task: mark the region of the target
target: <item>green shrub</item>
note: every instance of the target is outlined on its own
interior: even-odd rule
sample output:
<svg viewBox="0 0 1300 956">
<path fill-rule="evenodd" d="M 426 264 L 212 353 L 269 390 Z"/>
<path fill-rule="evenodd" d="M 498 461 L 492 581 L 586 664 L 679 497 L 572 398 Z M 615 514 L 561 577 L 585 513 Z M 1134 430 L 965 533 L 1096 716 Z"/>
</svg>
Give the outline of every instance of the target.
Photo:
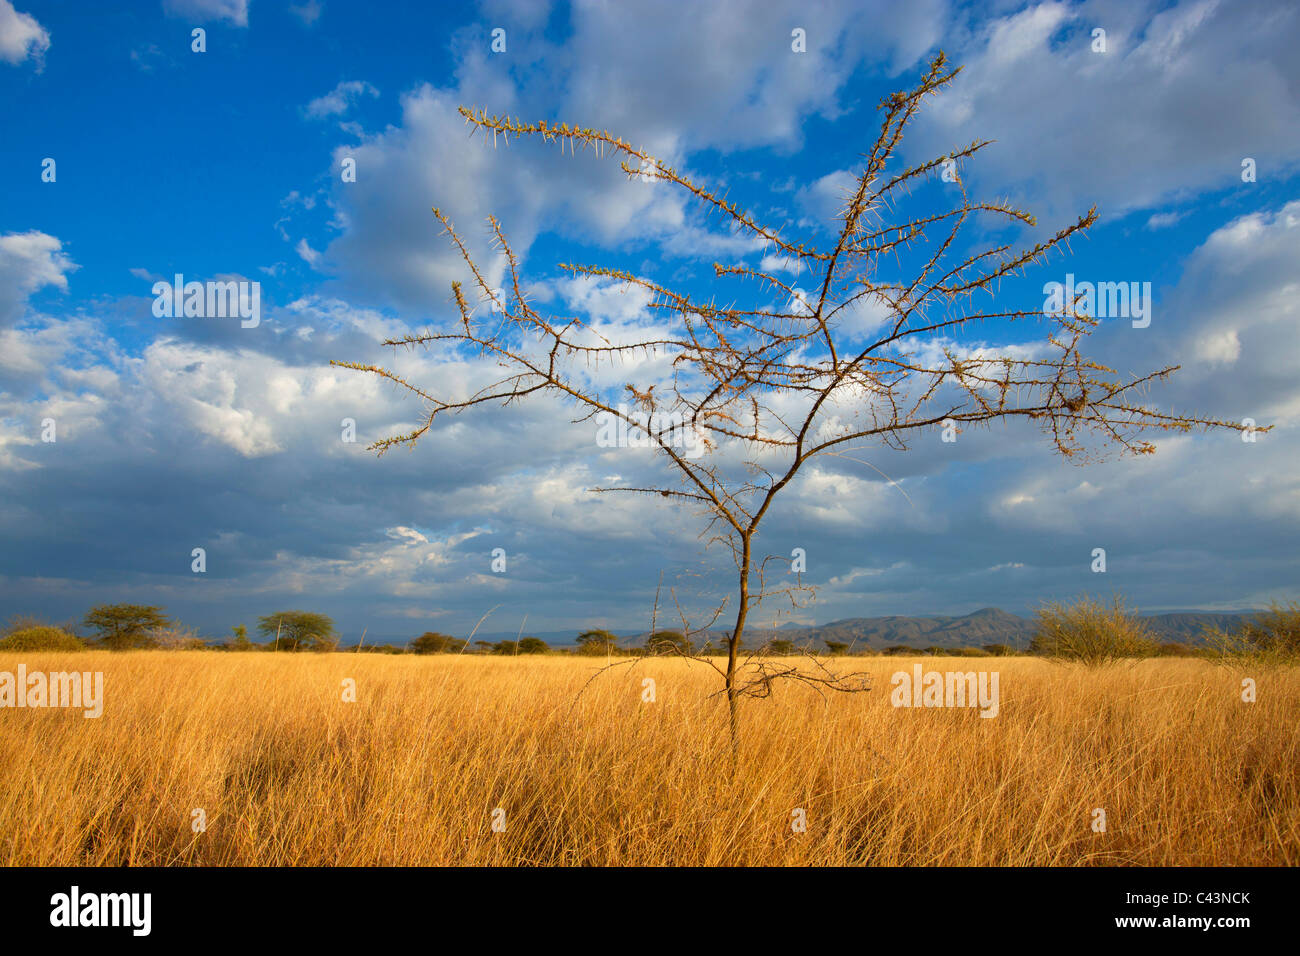
<svg viewBox="0 0 1300 956">
<path fill-rule="evenodd" d="M 1054 602 L 1046 605 L 1037 611 L 1037 631 L 1030 645 L 1030 652 L 1057 658 L 1079 661 L 1089 666 L 1098 666 L 1117 659 L 1150 656 L 1156 652 L 1156 644 L 1145 623 L 1127 609 L 1122 597 L 1116 596 L 1109 605 L 1085 596 L 1073 604 Z"/>
<path fill-rule="evenodd" d="M 14 631 L 0 641 L 0 650 L 7 651 L 79 651 L 84 649 L 83 643 L 73 635 L 59 628 L 46 626 L 35 626 Z"/>
</svg>

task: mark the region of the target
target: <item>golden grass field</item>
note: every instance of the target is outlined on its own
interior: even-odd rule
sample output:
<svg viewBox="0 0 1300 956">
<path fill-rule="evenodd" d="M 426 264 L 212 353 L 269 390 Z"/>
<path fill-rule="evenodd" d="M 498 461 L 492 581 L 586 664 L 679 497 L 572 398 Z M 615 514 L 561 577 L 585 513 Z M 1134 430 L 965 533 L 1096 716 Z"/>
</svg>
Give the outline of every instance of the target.
<svg viewBox="0 0 1300 956">
<path fill-rule="evenodd" d="M 99 720 L 62 710 L 0 709 L 0 862 L 7 865 L 1129 865 L 1297 865 L 1300 858 L 1300 671 L 1292 666 L 1239 670 L 1199 660 L 1142 660 L 1093 670 L 1028 658 L 922 659 L 928 670 L 999 670 L 1002 712 L 991 720 L 960 709 L 894 709 L 889 702 L 889 676 L 917 658 L 854 658 L 837 665 L 871 672 L 872 691 L 823 699 L 801 686 L 778 686 L 774 698 L 743 702 L 741 748 L 734 776 L 717 676 L 706 666 L 657 657 L 601 675 L 574 701 L 604 659 L 94 651 L 76 654 L 0 654 L 0 670 L 103 670 L 106 706 Z M 1257 679 L 1258 702 L 1241 702 L 1241 677 Z M 641 702 L 644 677 L 656 679 L 656 702 Z M 341 701 L 344 678 L 356 680 L 357 703 Z M 1090 828 L 1095 807 L 1107 811 L 1106 833 Z M 806 811 L 807 832 L 792 832 L 793 809 Z M 206 832 L 192 832 L 194 809 L 206 810 Z M 493 809 L 504 809 L 504 831 L 492 831 Z"/>
</svg>

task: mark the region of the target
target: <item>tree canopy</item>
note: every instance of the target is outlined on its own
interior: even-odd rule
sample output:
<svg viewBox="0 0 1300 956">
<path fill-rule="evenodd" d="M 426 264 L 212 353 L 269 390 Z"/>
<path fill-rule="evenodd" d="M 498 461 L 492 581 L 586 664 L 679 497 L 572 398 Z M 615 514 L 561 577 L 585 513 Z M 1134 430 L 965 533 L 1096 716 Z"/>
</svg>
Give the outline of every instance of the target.
<svg viewBox="0 0 1300 956">
<path fill-rule="evenodd" d="M 331 650 L 337 645 L 339 638 L 333 619 L 323 614 L 301 611 L 282 611 L 259 618 L 257 631 L 274 642 L 271 649 L 294 651 L 301 650 Z"/>
<path fill-rule="evenodd" d="M 83 624 L 98 631 L 98 638 L 107 648 L 119 650 L 142 646 L 147 643 L 150 631 L 170 626 L 173 622 L 164 614 L 162 606 L 125 604 L 97 605 L 86 614 Z"/>
</svg>

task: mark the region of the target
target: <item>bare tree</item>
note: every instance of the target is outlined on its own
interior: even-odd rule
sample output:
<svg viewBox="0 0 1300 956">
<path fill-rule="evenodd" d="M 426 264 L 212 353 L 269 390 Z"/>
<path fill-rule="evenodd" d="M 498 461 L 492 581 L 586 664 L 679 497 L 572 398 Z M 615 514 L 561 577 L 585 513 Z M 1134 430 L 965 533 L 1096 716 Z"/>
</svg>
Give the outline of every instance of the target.
<svg viewBox="0 0 1300 956">
<path fill-rule="evenodd" d="M 507 271 L 505 293 L 494 290 L 446 215 L 433 210 L 473 275 L 474 305 L 460 282 L 451 284 L 460 322 L 451 330 L 422 332 L 383 343 L 395 347 L 446 345 L 472 351 L 506 369 L 499 381 L 464 397 L 441 397 L 383 367 L 347 362 L 337 364 L 383 377 L 424 400 L 427 414 L 419 428 L 372 444 L 377 453 L 418 441 L 442 414 L 549 393 L 580 409 L 579 420 L 621 421 L 645 434 L 677 476 L 674 484 L 593 489 L 655 495 L 699 506 L 708 542 L 722 541 L 734 557 L 738 578 L 725 668 L 718 667 L 735 745 L 739 698 L 769 695 L 774 679 L 785 678 L 842 691 L 860 686 L 826 669 L 739 660 L 747 619 L 766 597 L 805 593 L 803 584 L 769 588 L 765 560 L 755 554 L 755 535 L 777 497 L 808 462 L 868 445 L 905 450 L 909 439 L 926 430 L 983 426 L 1001 419 L 1037 421 L 1063 456 L 1073 459 L 1092 446 L 1140 455 L 1155 451 L 1142 433 L 1238 425 L 1162 412 L 1139 403 L 1145 387 L 1175 372 L 1177 365 L 1129 378 L 1084 357 L 1080 348 L 1098 323 L 1076 299 L 1058 310 L 979 310 L 973 299 L 1045 257 L 1097 221 L 1095 207 L 1048 240 L 1018 250 L 1008 243 L 972 253 L 957 241 L 964 227 L 980 214 L 1033 227 L 1034 217 L 1008 204 L 971 201 L 959 177 L 940 176 L 990 144 L 985 140 L 893 174 L 885 172 L 918 108 L 957 76 L 940 53 L 915 88 L 882 100 L 880 130 L 838 215 L 838 236 L 830 248 L 790 239 L 653 156 L 606 132 L 545 122 L 527 123 L 460 108 L 468 124 L 493 138 L 539 137 L 545 142 L 618 156 L 628 177 L 673 184 L 811 281 L 809 294 L 760 267 L 713 264 L 717 280 L 754 292 L 750 305 L 704 303 L 643 276 L 597 266 L 561 265 L 566 271 L 645 290 L 657 320 L 642 338 L 612 342 L 578 317 L 555 317 L 535 311 L 524 294 L 517 260 L 495 216 L 487 220 Z M 1048 326 L 1039 349 L 959 350 L 950 337 L 986 318 Z M 669 374 L 640 370 L 646 378 L 625 385 L 632 407 L 618 401 L 622 393 L 594 384 L 587 372 L 609 361 L 644 365 L 645 358 L 668 359 Z M 951 208 L 908 218 L 892 214 L 911 188 L 936 176 L 950 179 Z M 888 280 L 883 268 L 924 246 L 908 279 Z M 844 321 L 869 308 L 880 332 L 854 338 Z M 703 454 L 691 455 L 682 437 L 700 442 Z M 486 303 L 493 314 L 484 321 L 477 313 Z"/>
</svg>

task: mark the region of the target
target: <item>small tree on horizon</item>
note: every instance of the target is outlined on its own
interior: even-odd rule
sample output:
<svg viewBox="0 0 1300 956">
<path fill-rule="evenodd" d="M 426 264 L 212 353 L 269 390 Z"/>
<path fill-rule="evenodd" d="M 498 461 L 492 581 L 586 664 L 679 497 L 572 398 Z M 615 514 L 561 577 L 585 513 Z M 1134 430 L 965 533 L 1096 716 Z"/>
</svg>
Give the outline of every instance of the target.
<svg viewBox="0 0 1300 956">
<path fill-rule="evenodd" d="M 258 632 L 272 641 L 271 649 L 291 651 L 306 650 L 330 651 L 337 646 L 339 638 L 334 622 L 328 615 L 301 611 L 284 611 L 262 617 L 258 621 Z"/>
<path fill-rule="evenodd" d="M 969 251 L 958 238 L 976 219 L 1035 226 L 1034 217 L 1004 202 L 973 201 L 959 177 L 949 184 L 947 211 L 899 214 L 909 189 L 946 174 L 990 144 L 982 140 L 910 167 L 899 167 L 896 150 L 925 98 L 940 92 L 957 75 L 940 52 L 915 88 L 884 98 L 880 129 L 844 199 L 833 243 L 789 237 L 654 156 L 605 131 L 544 121 L 527 123 L 461 107 L 466 123 L 496 140 L 527 137 L 619 157 L 628 178 L 670 184 L 765 248 L 764 266 L 713 264 L 719 294 L 704 301 L 640 274 L 601 266 L 561 265 L 572 275 L 617 282 L 647 294 L 656 322 L 640 336 L 625 327 L 613 342 L 577 318 L 537 312 L 525 295 L 517 259 L 495 216 L 488 222 L 506 269 L 504 291 L 494 288 L 445 214 L 432 210 L 474 277 L 472 290 L 451 283 L 459 320 L 451 327 L 387 340 L 395 348 L 442 345 L 502 366 L 502 378 L 472 394 L 447 396 L 383 367 L 342 361 L 333 363 L 381 377 L 423 401 L 427 413 L 418 428 L 373 443 L 376 452 L 415 444 L 440 418 L 490 403 L 508 405 L 548 393 L 576 407 L 579 417 L 643 432 L 678 480 L 641 487 L 615 486 L 592 491 L 648 495 L 697 509 L 705 540 L 729 549 L 737 575 L 734 593 L 712 612 L 714 620 L 735 599 L 725 668 L 697 655 L 717 670 L 725 692 L 734 751 L 740 699 L 768 696 L 777 676 L 836 690 L 865 689 L 855 676 L 738 658 L 748 618 L 767 598 L 808 596 L 800 576 L 772 582 L 767 565 L 791 559 L 757 554 L 755 536 L 776 500 L 809 462 L 875 445 L 901 450 L 920 435 L 1017 420 L 1038 423 L 1062 457 L 1082 459 L 1090 438 L 1121 453 L 1148 454 L 1156 450 L 1141 434 L 1215 427 L 1239 429 L 1236 423 L 1163 412 L 1139 403 L 1142 391 L 1178 366 L 1125 376 L 1084 356 L 1082 347 L 1098 323 L 1079 299 L 1058 309 L 975 307 L 976 295 L 990 302 L 1002 280 L 1040 262 L 1098 221 L 1095 207 L 1049 238 L 1017 249 L 1007 242 Z M 959 349 L 952 337 L 986 320 L 1049 325 L 1040 347 Z M 648 358 L 666 360 L 670 374 L 652 369 L 618 390 L 585 374 L 591 366 Z M 849 319 L 867 310 L 878 321 L 873 332 L 857 333 Z M 785 263 L 810 293 L 777 275 L 770 261 Z M 924 251 L 906 267 L 902 258 L 924 244 Z M 683 438 L 701 451 L 689 455 Z"/>
<path fill-rule="evenodd" d="M 417 654 L 433 654 L 462 652 L 466 647 L 468 642 L 440 632 L 425 632 L 411 642 L 410 647 L 411 652 Z"/>
<path fill-rule="evenodd" d="M 114 651 L 140 647 L 147 645 L 151 631 L 170 627 L 174 622 L 164 614 L 161 606 L 116 604 L 96 606 L 86 613 L 83 624 L 98 631 L 98 638 L 103 645 Z"/>
<path fill-rule="evenodd" d="M 619 637 L 608 630 L 598 629 L 583 631 L 576 638 L 577 649 L 579 654 L 603 655 L 617 651 Z"/>
</svg>

